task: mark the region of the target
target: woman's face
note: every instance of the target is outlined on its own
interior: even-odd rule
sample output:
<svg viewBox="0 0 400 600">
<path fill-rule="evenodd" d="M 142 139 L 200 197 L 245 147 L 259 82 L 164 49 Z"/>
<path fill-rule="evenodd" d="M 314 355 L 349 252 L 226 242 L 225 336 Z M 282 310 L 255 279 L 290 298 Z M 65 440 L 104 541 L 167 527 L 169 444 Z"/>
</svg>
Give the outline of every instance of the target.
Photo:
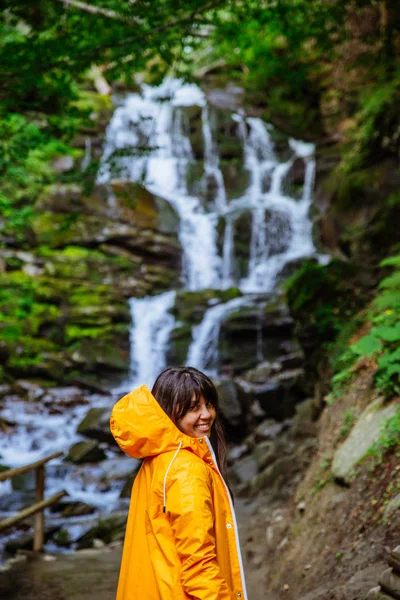
<svg viewBox="0 0 400 600">
<path fill-rule="evenodd" d="M 193 394 L 191 407 L 187 413 L 177 421 L 177 425 L 180 430 L 187 435 L 196 438 L 200 438 L 206 436 L 210 437 L 211 429 L 216 417 L 216 410 L 213 405 L 201 396 L 199 400 L 196 400 L 196 396 Z"/>
</svg>

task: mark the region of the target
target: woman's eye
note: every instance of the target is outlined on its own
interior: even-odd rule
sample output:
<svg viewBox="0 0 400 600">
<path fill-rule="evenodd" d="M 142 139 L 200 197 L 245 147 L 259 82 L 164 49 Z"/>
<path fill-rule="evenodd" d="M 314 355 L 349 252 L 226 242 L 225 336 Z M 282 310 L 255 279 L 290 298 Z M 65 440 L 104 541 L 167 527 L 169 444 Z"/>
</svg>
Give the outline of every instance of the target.
<svg viewBox="0 0 400 600">
<path fill-rule="evenodd" d="M 210 402 L 206 402 L 206 407 L 209 408 L 209 407 L 214 408 L 214 405 Z"/>
<path fill-rule="evenodd" d="M 190 409 L 191 411 L 196 409 L 198 405 L 197 404 L 193 404 L 189 407 L 189 411 Z"/>
</svg>

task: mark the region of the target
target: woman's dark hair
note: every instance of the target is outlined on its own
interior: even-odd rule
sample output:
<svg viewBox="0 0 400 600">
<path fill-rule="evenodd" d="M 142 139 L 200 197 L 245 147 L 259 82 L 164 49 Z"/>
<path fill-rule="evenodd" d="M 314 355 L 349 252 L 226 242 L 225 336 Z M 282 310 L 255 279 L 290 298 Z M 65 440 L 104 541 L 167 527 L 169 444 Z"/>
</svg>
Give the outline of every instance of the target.
<svg viewBox="0 0 400 600">
<path fill-rule="evenodd" d="M 216 456 L 219 468 L 225 480 L 226 478 L 227 463 L 226 452 L 226 442 L 222 426 L 219 418 L 218 409 L 218 393 L 211 379 L 200 371 L 192 367 L 169 367 L 160 373 L 156 380 L 152 389 L 152 393 L 160 405 L 175 424 L 188 412 L 193 402 L 193 393 L 197 402 L 202 396 L 205 401 L 209 402 L 216 408 L 216 417 L 211 432 L 210 440 Z"/>
</svg>

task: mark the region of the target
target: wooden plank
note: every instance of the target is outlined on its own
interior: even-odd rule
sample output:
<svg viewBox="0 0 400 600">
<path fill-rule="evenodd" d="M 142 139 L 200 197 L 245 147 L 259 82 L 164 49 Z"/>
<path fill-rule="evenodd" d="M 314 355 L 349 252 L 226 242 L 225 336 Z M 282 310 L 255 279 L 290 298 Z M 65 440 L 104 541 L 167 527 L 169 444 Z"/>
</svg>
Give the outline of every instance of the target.
<svg viewBox="0 0 400 600">
<path fill-rule="evenodd" d="M 41 551 L 43 547 L 44 539 L 44 511 L 42 510 L 35 514 L 34 523 L 34 530 L 33 551 Z M 35 480 L 36 488 L 35 495 L 37 504 L 42 502 L 44 500 L 45 478 L 45 467 L 46 466 L 42 465 L 35 469 Z"/>
<path fill-rule="evenodd" d="M 24 509 L 15 515 L 0 521 L 0 532 L 31 516 L 35 514 L 39 511 L 41 511 L 50 506 L 67 494 L 68 493 L 64 490 L 55 494 L 49 498 Z"/>
<path fill-rule="evenodd" d="M 59 457 L 63 455 L 63 451 L 58 451 L 46 457 L 28 465 L 7 470 L 0 473 L 0 482 L 4 481 L 14 476 L 19 475 L 28 471 L 32 469 L 35 469 L 43 465 L 54 458 Z"/>
</svg>

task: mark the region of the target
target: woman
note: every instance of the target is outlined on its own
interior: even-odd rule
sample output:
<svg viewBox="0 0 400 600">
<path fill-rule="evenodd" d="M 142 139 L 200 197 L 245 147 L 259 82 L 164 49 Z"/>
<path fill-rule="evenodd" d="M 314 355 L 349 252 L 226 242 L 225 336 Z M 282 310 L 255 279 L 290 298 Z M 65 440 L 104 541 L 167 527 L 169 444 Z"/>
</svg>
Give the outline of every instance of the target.
<svg viewBox="0 0 400 600">
<path fill-rule="evenodd" d="M 118 588 L 117 600 L 230 600 L 247 597 L 235 518 L 230 494 L 221 474 L 225 469 L 226 453 L 222 430 L 218 417 L 218 399 L 215 387 L 208 377 L 194 368 L 181 367 L 165 369 L 157 379 L 151 393 L 145 385 L 123 397 L 114 407 L 111 418 L 111 431 L 122 450 L 131 456 L 145 459 L 133 486 Z"/>
</svg>

